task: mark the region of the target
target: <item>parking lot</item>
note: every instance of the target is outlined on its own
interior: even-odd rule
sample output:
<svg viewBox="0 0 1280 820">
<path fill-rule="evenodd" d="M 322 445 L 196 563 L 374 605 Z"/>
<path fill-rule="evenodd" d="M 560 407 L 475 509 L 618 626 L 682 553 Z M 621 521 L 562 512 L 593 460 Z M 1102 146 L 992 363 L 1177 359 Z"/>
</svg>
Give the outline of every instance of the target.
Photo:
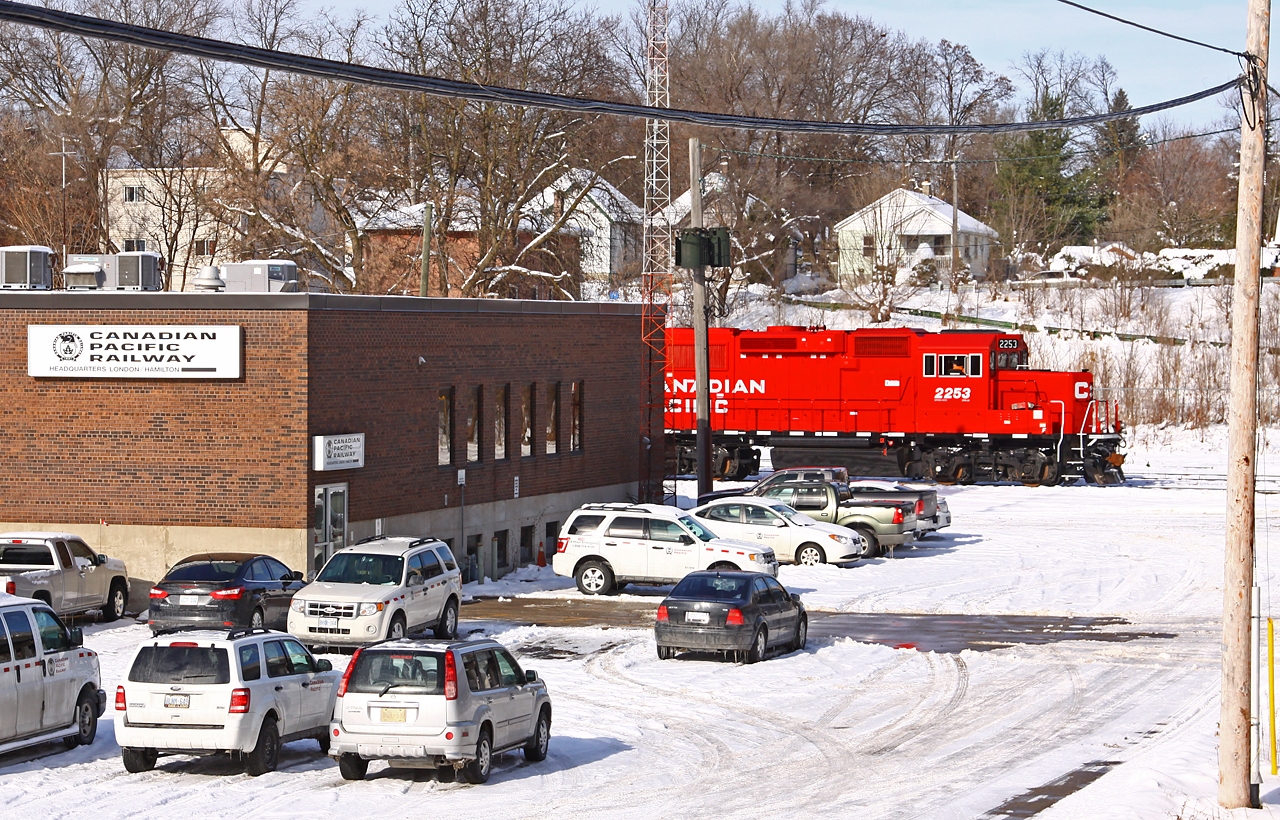
<svg viewBox="0 0 1280 820">
<path fill-rule="evenodd" d="M 122 768 L 108 711 L 94 746 L 68 751 L 52 744 L 0 757 L 0 782 L 10 807 L 65 817 L 91 804 L 106 819 L 187 811 L 217 817 L 403 812 L 406 795 L 448 817 L 717 816 L 749 812 L 784 817 L 1137 817 L 1210 816 L 1215 796 L 1222 493 L 1208 488 L 1181 489 L 1143 480 L 1137 469 L 1129 486 L 1040 488 L 989 486 L 944 489 L 957 523 L 912 549 L 850 568 L 783 566 L 779 579 L 809 607 L 813 622 L 808 649 L 745 666 L 702 654 L 659 662 L 648 623 L 661 591 L 634 586 L 617 595 L 587 598 L 563 578 L 527 570 L 477 590 L 483 596 L 462 608 L 462 629 L 498 638 L 549 683 L 555 707 L 550 758 L 531 765 L 519 754 L 502 755 L 487 786 L 437 782 L 428 772 L 371 767 L 368 781 L 348 784 L 309 739 L 286 745 L 279 771 L 251 779 L 225 758 L 163 758 L 154 772 L 129 776 Z M 129 621 L 86 625 L 86 644 L 101 653 L 104 681 L 111 690 L 147 629 Z M 1260 530 L 1260 581 L 1273 579 Z M 1262 794 L 1275 812 L 1276 782 L 1269 779 Z M 350 656 L 326 655 L 341 670 Z"/>
</svg>

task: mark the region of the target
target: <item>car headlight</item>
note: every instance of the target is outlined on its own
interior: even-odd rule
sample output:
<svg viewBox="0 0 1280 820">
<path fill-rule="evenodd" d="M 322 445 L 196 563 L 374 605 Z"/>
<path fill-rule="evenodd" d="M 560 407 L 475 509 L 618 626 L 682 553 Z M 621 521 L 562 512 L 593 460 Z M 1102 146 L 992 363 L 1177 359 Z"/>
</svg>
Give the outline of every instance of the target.
<svg viewBox="0 0 1280 820">
<path fill-rule="evenodd" d="M 301 614 L 305 612 L 305 601 L 296 597 L 290 600 L 290 610 Z"/>
<path fill-rule="evenodd" d="M 832 540 L 842 545 L 851 546 L 855 543 L 853 539 L 843 535 L 832 533 L 827 536 Z"/>
<path fill-rule="evenodd" d="M 363 603 L 359 605 L 358 612 L 358 616 L 366 616 L 373 615 L 380 611 L 382 611 L 385 603 L 379 602 L 377 603 Z"/>
</svg>

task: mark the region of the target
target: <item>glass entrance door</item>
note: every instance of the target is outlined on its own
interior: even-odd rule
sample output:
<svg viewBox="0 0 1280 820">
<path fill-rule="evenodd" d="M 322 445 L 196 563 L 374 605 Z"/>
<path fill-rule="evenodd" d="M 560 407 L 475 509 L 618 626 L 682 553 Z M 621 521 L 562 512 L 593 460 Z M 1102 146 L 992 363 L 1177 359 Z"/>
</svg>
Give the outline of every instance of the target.
<svg viewBox="0 0 1280 820">
<path fill-rule="evenodd" d="M 314 508 L 310 550 L 308 558 L 308 579 L 314 578 L 331 555 L 345 546 L 347 542 L 347 504 L 348 484 L 343 484 L 316 486 L 314 493 Z"/>
</svg>

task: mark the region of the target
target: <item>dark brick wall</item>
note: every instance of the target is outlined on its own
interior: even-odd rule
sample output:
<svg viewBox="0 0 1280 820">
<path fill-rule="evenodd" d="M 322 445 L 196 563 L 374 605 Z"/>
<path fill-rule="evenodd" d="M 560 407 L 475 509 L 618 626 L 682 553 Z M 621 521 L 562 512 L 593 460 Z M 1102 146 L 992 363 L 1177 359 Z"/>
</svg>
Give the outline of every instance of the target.
<svg viewBox="0 0 1280 820">
<path fill-rule="evenodd" d="M 638 468 L 642 352 L 639 315 L 594 314 L 361 312 L 324 310 L 311 313 L 311 434 L 366 433 L 366 467 L 358 470 L 312 473 L 312 485 L 346 481 L 350 483 L 350 521 L 360 521 L 458 505 L 457 469 L 467 469 L 466 499 L 469 505 L 512 498 L 514 477 L 520 475 L 520 497 L 636 481 Z M 437 464 L 437 398 L 442 388 L 453 388 L 453 465 Z M 510 418 L 506 459 L 495 461 L 491 432 L 494 394 L 498 385 L 509 385 Z M 481 462 L 466 463 L 465 408 L 470 387 L 481 386 Z M 520 458 L 520 387 L 536 383 L 534 456 Z M 546 455 L 546 414 L 549 386 L 560 383 L 558 453 Z M 570 384 L 583 382 L 582 450 L 569 452 L 571 416 Z"/>
<path fill-rule="evenodd" d="M 428 310 L 397 310 L 397 301 L 369 297 L 57 294 L 0 294 L 0 430 L 5 468 L 0 471 L 0 520 L 14 522 L 108 523 L 169 526 L 226 526 L 299 529 L 310 526 L 311 489 L 317 484 L 350 483 L 350 522 L 457 506 L 457 467 L 467 467 L 467 504 L 511 498 L 514 475 L 520 475 L 520 497 L 637 480 L 642 360 L 638 314 L 588 306 L 470 300 L 433 300 Z M 27 376 L 27 324 L 239 324 L 245 337 L 244 375 L 236 381 L 37 379 Z M 366 432 L 366 467 L 360 470 L 311 472 L 310 435 Z M 468 386 L 483 386 L 483 461 L 467 464 L 462 416 Z M 436 397 L 441 387 L 455 388 L 454 465 L 436 464 Z M 495 463 L 490 436 L 493 387 L 510 384 L 509 458 Z M 519 457 L 519 387 L 530 381 L 538 386 L 533 457 Z M 545 455 L 545 413 L 549 383 L 561 382 L 559 454 Z M 584 383 L 582 451 L 570 452 L 570 382 Z"/>
<path fill-rule="evenodd" d="M 306 406 L 306 311 L 216 310 L 27 309 L 0 307 L 0 430 L 5 468 L 0 471 L 0 520 L 13 521 L 158 525 L 196 525 L 295 528 L 306 526 L 308 457 Z M 245 346 L 243 377 L 233 381 L 33 378 L 27 375 L 27 324 L 240 324 Z M 9 304 L 40 296 L 24 293 L 5 300 Z M 119 301 L 131 297 L 114 294 L 98 298 Z"/>
</svg>

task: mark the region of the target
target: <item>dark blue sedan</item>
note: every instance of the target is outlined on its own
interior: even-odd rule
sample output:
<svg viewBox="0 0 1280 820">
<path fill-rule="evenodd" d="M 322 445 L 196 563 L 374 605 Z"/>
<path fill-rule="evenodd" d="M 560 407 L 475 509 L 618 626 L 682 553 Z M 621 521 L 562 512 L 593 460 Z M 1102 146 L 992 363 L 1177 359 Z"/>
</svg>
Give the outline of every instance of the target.
<svg viewBox="0 0 1280 820">
<path fill-rule="evenodd" d="M 738 571 L 698 571 L 685 576 L 658 608 L 655 629 L 658 656 L 662 659 L 673 658 L 679 651 L 703 651 L 724 652 L 732 658 L 755 664 L 770 652 L 780 648 L 788 652 L 803 649 L 807 640 L 807 615 L 798 595 L 789 594 L 773 577 L 762 573 Z"/>
</svg>

